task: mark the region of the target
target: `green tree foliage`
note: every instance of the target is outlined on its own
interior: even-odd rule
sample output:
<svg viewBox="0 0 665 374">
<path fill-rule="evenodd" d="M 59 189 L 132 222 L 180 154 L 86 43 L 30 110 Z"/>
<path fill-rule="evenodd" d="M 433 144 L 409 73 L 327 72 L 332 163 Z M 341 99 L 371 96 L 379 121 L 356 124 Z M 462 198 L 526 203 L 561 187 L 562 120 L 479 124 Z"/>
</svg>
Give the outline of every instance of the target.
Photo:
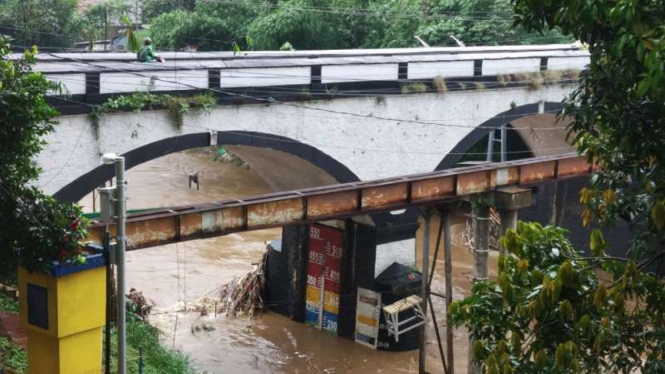
<svg viewBox="0 0 665 374">
<path fill-rule="evenodd" d="M 150 21 L 161 14 L 180 9 L 188 11 L 193 11 L 196 4 L 196 0 L 142 0 L 141 3 L 142 12 L 141 13 L 143 23 L 151 22 Z"/>
<path fill-rule="evenodd" d="M 257 50 L 277 50 L 287 42 L 296 49 L 377 48 L 421 46 L 413 37 L 418 35 L 431 45 L 457 45 L 448 35 L 453 34 L 467 44 L 487 44 L 491 45 L 508 44 L 546 43 L 566 41 L 557 30 L 542 35 L 512 28 L 513 16 L 509 0 L 279 0 L 252 2 L 245 0 L 222 2 L 198 0 L 193 12 L 180 5 L 174 10 L 153 19 L 153 34 L 155 39 L 163 40 L 162 45 L 185 47 L 180 32 L 169 32 L 182 21 L 182 29 L 193 30 L 195 26 L 188 26 L 186 14 L 193 18 L 203 16 L 217 19 L 219 23 L 225 25 L 223 32 L 216 32 L 224 41 L 241 39 L 245 36 L 250 36 Z M 216 34 L 210 26 L 201 26 L 196 31 L 204 35 Z M 199 49 L 218 48 L 222 45 L 199 44 Z M 164 9 L 170 9 L 176 2 L 168 2 Z"/>
<path fill-rule="evenodd" d="M 124 24 L 123 20 L 130 12 L 131 8 L 129 3 L 125 0 L 104 0 L 87 7 L 83 13 L 81 21 L 82 26 L 88 39 L 95 39 L 99 38 L 106 39 L 113 37 L 116 34 L 109 32 L 112 27 Z"/>
<path fill-rule="evenodd" d="M 71 204 L 60 204 L 33 185 L 40 171 L 32 160 L 40 151 L 44 144 L 43 137 L 53 130 L 55 123 L 54 118 L 58 113 L 46 103 L 45 94 L 59 90 L 59 86 L 44 79 L 42 75 L 31 70 L 31 66 L 35 61 L 36 49 L 27 51 L 21 59 L 9 59 L 10 47 L 8 38 L 0 35 L 0 213 L 0 279 L 14 274 L 19 263 L 31 271 L 46 271 L 55 260 L 70 261 L 80 261 L 81 240 L 86 236 L 85 224 L 82 220 L 80 208 Z"/>
<path fill-rule="evenodd" d="M 176 50 L 189 46 L 195 46 L 200 50 L 219 50 L 228 49 L 232 42 L 231 31 L 226 25 L 223 19 L 207 15 L 208 14 L 197 12 L 188 12 L 182 9 L 179 9 L 172 12 L 163 14 L 155 18 L 152 25 L 151 30 L 154 45 L 160 49 Z"/>
<path fill-rule="evenodd" d="M 623 0 L 604 2 L 561 0 L 545 2 L 533 0 L 516 0 L 515 5 L 518 23 L 531 30 L 539 31 L 558 26 L 566 33 L 588 44 L 592 59 L 588 70 L 582 74 L 579 87 L 566 99 L 564 114 L 572 118 L 571 131 L 578 149 L 599 166 L 592 179 L 592 187 L 582 191 L 581 201 L 589 207 L 583 214 L 584 224 L 589 224 L 596 219 L 605 224 L 614 224 L 618 218 L 628 220 L 634 229 L 633 252 L 635 256 L 662 255 L 665 236 L 665 2 L 652 0 L 638 1 Z M 665 263 L 661 262 L 661 275 L 665 270 Z"/>
<path fill-rule="evenodd" d="M 634 230 L 629 258 L 614 258 L 605 253 L 608 245 L 599 230 L 591 231 L 589 247 L 591 257 L 583 258 L 571 249 L 557 229 L 521 224 L 518 232 L 509 232 L 502 242 L 511 253 L 500 259 L 498 281 L 475 283 L 472 297 L 451 306 L 458 325 L 466 325 L 478 340 L 474 349 L 486 373 L 631 373 L 655 374 L 665 372 L 665 290 L 662 277 L 665 272 L 665 167 L 665 125 L 664 36 L 665 2 L 651 0 L 639 1 L 513 0 L 517 25 L 530 31 L 543 32 L 555 28 L 587 44 L 591 55 L 590 66 L 581 75 L 580 84 L 565 101 L 563 115 L 571 117 L 570 134 L 581 153 L 598 167 L 591 179 L 591 187 L 581 190 L 580 201 L 588 207 L 582 213 L 582 223 L 587 227 L 595 221 L 610 226 L 620 219 L 628 220 Z M 601 268 L 609 274 L 609 281 L 599 281 L 594 272 Z"/>
<path fill-rule="evenodd" d="M 564 237 L 565 230 L 555 227 L 544 227 L 537 223 L 520 223 L 518 231 L 510 230 L 502 240 L 508 254 L 500 256 L 498 280 L 474 282 L 472 296 L 450 305 L 455 325 L 466 325 L 475 340 L 473 351 L 485 374 L 538 373 L 629 373 L 639 369 L 644 374 L 665 373 L 665 291 L 656 275 L 643 271 L 650 263 L 602 257 L 583 258 Z M 600 266 L 612 276 L 612 282 L 599 281 L 595 272 Z"/>
<path fill-rule="evenodd" d="M 76 14 L 78 0 L 5 0 L 0 2 L 0 33 L 12 36 L 18 45 L 29 47 L 33 45 L 52 47 L 66 47 L 77 41 L 78 35 L 78 18 Z"/>
</svg>

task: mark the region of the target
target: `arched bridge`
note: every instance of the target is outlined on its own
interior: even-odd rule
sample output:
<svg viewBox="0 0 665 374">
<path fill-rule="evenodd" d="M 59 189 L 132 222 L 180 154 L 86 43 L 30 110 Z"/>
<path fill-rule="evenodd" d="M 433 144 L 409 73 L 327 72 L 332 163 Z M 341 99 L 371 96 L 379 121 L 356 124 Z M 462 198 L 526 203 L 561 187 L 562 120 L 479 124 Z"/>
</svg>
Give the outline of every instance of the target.
<svg viewBox="0 0 665 374">
<path fill-rule="evenodd" d="M 570 45 L 525 46 L 328 51 L 225 53 L 164 53 L 167 63 L 135 63 L 133 54 L 42 54 L 36 66 L 49 79 L 63 83 L 71 95 L 67 97 L 54 96 L 50 99 L 61 111 L 60 124 L 47 140 L 48 144 L 36 160 L 43 169 L 38 185 L 59 199 L 77 201 L 112 176 L 112 169 L 99 166 L 100 155 L 107 152 L 125 154 L 129 168 L 172 152 L 211 145 L 223 145 L 247 161 L 278 189 L 296 189 L 337 182 L 343 183 L 451 168 L 475 144 L 495 129 L 509 124 L 508 133 L 517 133 L 522 149 L 508 148 L 508 153 L 542 155 L 568 152 L 562 125 L 553 120 L 561 100 L 570 92 L 578 71 L 588 65 L 588 53 Z M 173 119 L 173 111 L 159 106 L 137 112 L 117 107 L 94 122 L 89 115 L 94 108 L 113 97 L 147 91 L 153 94 L 190 95 L 210 93 L 218 103 L 206 113 L 189 110 L 179 122 Z M 285 167 L 302 174 L 299 181 L 279 180 Z M 313 177 L 315 171 L 325 171 L 326 177 Z"/>
</svg>

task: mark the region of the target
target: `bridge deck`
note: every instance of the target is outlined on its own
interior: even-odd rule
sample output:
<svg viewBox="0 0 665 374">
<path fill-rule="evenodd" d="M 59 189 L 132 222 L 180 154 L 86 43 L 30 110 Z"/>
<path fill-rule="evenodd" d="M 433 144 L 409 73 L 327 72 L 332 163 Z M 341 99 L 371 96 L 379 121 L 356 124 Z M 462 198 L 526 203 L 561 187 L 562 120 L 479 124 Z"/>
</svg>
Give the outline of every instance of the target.
<svg viewBox="0 0 665 374">
<path fill-rule="evenodd" d="M 170 243 L 224 235 L 231 233 L 356 216 L 395 210 L 421 205 L 434 205 L 510 186 L 525 186 L 588 175 L 593 167 L 585 159 L 574 154 L 563 155 L 534 158 L 526 160 L 482 165 L 372 181 L 350 183 L 270 194 L 238 200 L 229 200 L 211 203 L 168 208 L 148 213 L 130 215 L 127 224 L 127 234 L 134 249 L 146 248 Z M 90 238 L 97 243 L 101 242 L 106 224 L 97 222 L 90 226 Z M 111 226 L 112 235 L 115 229 Z"/>
<path fill-rule="evenodd" d="M 214 90 L 233 88 L 246 89 L 257 87 L 299 86 L 303 88 L 314 88 L 323 85 L 343 85 L 362 83 L 369 89 L 383 82 L 430 81 L 437 77 L 448 79 L 470 79 L 480 77 L 494 77 L 504 74 L 529 73 L 550 70 L 583 69 L 588 63 L 589 53 L 570 44 L 557 45 L 447 48 L 427 48 L 276 52 L 247 52 L 236 54 L 229 52 L 167 52 L 162 54 L 166 59 L 166 63 L 138 63 L 134 53 L 48 53 L 40 55 L 35 68 L 51 80 L 62 83 L 77 100 L 90 104 L 97 104 L 108 95 L 147 90 L 159 92 Z"/>
</svg>

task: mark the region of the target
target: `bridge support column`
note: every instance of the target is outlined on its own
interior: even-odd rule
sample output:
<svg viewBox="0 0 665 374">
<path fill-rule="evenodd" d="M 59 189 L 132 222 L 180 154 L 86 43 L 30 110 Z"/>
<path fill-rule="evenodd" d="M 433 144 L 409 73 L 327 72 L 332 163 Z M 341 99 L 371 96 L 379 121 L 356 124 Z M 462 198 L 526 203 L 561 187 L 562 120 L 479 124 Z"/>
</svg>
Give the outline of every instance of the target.
<svg viewBox="0 0 665 374">
<path fill-rule="evenodd" d="M 495 202 L 495 206 L 499 211 L 501 219 L 501 235 L 505 235 L 508 229 L 517 229 L 518 215 L 519 208 L 520 209 L 528 207 L 532 204 L 532 193 L 531 189 L 525 188 L 512 187 L 497 191 L 494 198 Z M 501 247 L 501 252 L 505 253 L 505 248 Z"/>
<path fill-rule="evenodd" d="M 474 258 L 473 277 L 473 282 L 487 280 L 489 271 L 488 267 L 490 228 L 490 206 L 493 202 L 494 195 L 490 194 L 486 194 L 475 197 L 471 199 L 473 215 L 475 225 L 473 249 Z M 468 374 L 481 374 L 481 367 L 474 362 L 474 346 L 475 340 L 470 338 L 469 343 L 468 366 Z"/>
</svg>

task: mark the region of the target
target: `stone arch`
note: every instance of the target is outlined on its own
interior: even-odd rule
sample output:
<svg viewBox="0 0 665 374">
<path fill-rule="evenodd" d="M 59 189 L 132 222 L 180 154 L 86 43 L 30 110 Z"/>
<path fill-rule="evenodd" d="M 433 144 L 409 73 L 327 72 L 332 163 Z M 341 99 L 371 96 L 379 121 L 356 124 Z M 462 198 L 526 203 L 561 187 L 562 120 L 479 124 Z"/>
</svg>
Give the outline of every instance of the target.
<svg viewBox="0 0 665 374">
<path fill-rule="evenodd" d="M 309 162 L 326 172 L 338 182 L 343 183 L 359 181 L 359 179 L 350 169 L 327 154 L 312 146 L 292 139 L 276 135 L 247 131 L 223 131 L 217 133 L 217 144 L 233 146 L 239 145 L 268 148 L 284 152 L 293 155 Z M 211 146 L 211 134 L 206 132 L 182 135 L 166 138 L 134 149 L 124 154 L 127 169 L 157 158 L 173 153 L 190 149 Z M 57 200 L 75 202 L 81 199 L 104 182 L 110 180 L 114 174 L 113 165 L 101 165 L 96 168 L 82 175 L 62 188 L 53 195 Z"/>
<path fill-rule="evenodd" d="M 539 113 L 540 103 L 534 103 L 512 108 L 507 111 L 503 112 L 480 124 L 459 142 L 443 159 L 434 170 L 442 170 L 451 168 L 459 162 L 465 152 L 479 141 L 490 132 L 501 127 L 502 125 L 518 119 Z M 562 108 L 561 102 L 544 102 L 544 112 L 559 112 Z"/>
</svg>

